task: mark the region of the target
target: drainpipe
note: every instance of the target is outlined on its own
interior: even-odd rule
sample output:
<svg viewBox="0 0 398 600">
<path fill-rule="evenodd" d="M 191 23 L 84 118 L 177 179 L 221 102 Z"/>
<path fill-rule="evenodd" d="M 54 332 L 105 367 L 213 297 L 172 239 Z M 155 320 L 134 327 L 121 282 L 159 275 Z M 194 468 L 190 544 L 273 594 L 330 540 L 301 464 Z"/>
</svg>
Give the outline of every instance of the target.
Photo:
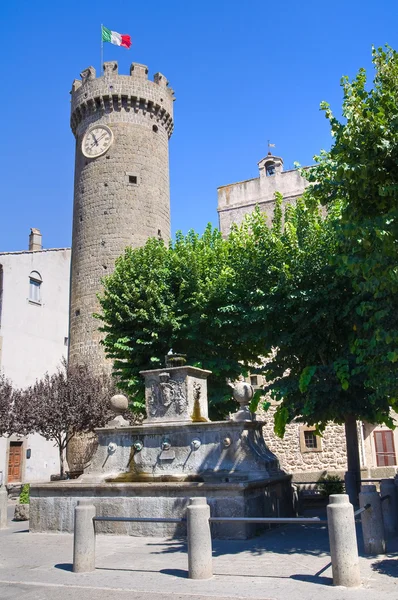
<svg viewBox="0 0 398 600">
<path fill-rule="evenodd" d="M 364 438 L 364 426 L 363 421 L 359 421 L 360 439 L 361 447 L 362 463 L 362 467 L 365 468 L 367 467 L 366 460 L 366 456 Z"/>
</svg>

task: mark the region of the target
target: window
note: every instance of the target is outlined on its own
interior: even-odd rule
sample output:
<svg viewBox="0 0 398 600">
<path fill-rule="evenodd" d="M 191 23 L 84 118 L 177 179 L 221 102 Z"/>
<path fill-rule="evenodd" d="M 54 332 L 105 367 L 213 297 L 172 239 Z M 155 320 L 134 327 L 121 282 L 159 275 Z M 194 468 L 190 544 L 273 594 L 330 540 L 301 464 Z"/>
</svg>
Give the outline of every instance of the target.
<svg viewBox="0 0 398 600">
<path fill-rule="evenodd" d="M 317 438 L 314 432 L 312 431 L 304 431 L 304 440 L 306 448 L 312 449 L 317 447 Z"/>
<path fill-rule="evenodd" d="M 36 304 L 41 304 L 41 291 L 42 279 L 40 274 L 36 271 L 31 271 L 29 279 L 29 301 Z"/>
<path fill-rule="evenodd" d="M 136 171 L 134 172 L 135 171 L 131 172 L 125 172 L 126 178 L 127 183 L 131 185 L 135 185 L 135 186 L 139 184 L 139 179 L 140 173 Z"/>
<path fill-rule="evenodd" d="M 257 375 L 251 375 L 250 378 L 250 382 L 252 386 L 257 386 L 258 384 L 258 379 Z"/>
<path fill-rule="evenodd" d="M 393 432 L 390 430 L 386 430 L 382 431 L 374 431 L 374 437 L 376 456 L 377 466 L 391 466 L 396 465 L 396 457 L 395 452 Z"/>
<path fill-rule="evenodd" d="M 322 448 L 321 437 L 317 435 L 314 427 L 305 426 L 301 426 L 299 431 L 300 443 L 300 449 L 301 453 L 317 452 L 321 452 Z"/>
</svg>

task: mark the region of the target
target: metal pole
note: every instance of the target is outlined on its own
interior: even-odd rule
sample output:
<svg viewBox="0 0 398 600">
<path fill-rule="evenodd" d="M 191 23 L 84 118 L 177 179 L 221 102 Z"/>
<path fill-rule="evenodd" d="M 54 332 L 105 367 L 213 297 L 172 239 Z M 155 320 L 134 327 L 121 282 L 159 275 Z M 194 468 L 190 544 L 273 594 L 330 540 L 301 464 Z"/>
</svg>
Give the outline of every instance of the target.
<svg viewBox="0 0 398 600">
<path fill-rule="evenodd" d="M 100 76 L 102 75 L 103 71 L 103 24 L 101 24 L 101 43 L 100 62 Z"/>
</svg>

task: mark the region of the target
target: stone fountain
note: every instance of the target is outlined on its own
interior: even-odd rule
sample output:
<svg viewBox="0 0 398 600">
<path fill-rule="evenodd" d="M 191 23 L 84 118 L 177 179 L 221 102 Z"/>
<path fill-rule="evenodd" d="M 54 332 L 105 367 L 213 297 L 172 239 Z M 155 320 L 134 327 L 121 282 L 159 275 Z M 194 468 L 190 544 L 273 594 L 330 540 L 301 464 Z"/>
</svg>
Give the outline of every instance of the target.
<svg viewBox="0 0 398 600">
<path fill-rule="evenodd" d="M 206 496 L 213 516 L 284 516 L 293 514 L 292 492 L 290 477 L 281 470 L 277 459 L 266 446 L 262 434 L 263 423 L 254 420 L 247 406 L 252 394 L 252 387 L 244 382 L 237 382 L 234 387 L 234 396 L 241 408 L 226 421 L 211 422 L 208 418 L 207 381 L 210 371 L 185 365 L 175 357 L 166 357 L 166 368 L 141 372 L 145 380 L 147 417 L 142 424 L 131 426 L 121 415 L 127 407 L 127 399 L 119 394 L 110 401 L 116 417 L 105 427 L 97 429 L 98 447 L 83 475 L 75 480 L 31 486 L 30 529 L 35 532 L 73 531 L 73 510 L 78 500 L 88 498 L 97 506 L 97 515 L 105 516 L 173 517 L 183 516 L 190 497 Z M 185 535 L 185 524 L 100 522 L 96 526 L 98 532 L 137 535 Z M 254 525 L 217 523 L 212 525 L 214 537 L 222 538 L 247 538 L 256 532 Z"/>
</svg>

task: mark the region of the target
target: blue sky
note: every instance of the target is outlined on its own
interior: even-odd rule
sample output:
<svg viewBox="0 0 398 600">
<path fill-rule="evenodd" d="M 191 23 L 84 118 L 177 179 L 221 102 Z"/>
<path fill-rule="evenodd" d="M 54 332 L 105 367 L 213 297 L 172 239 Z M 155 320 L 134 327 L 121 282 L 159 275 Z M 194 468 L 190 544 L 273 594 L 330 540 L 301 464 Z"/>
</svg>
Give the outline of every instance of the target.
<svg viewBox="0 0 398 600">
<path fill-rule="evenodd" d="M 257 176 L 257 162 L 267 153 L 267 139 L 276 144 L 275 153 L 283 157 L 286 168 L 291 168 L 296 160 L 305 166 L 321 148 L 328 148 L 331 142 L 327 121 L 319 110 L 319 103 L 326 99 L 338 113 L 341 102 L 340 78 L 343 74 L 353 77 L 361 66 L 371 70 L 371 46 L 388 44 L 398 49 L 398 0 L 336 0 L 329 2 L 286 0 L 282 3 L 248 0 L 152 1 L 147 3 L 115 0 L 21 1 L 3 5 L 1 46 L 2 66 L 2 128 L 0 251 L 25 250 L 30 226 L 42 229 L 44 247 L 70 246 L 73 191 L 74 139 L 69 128 L 69 91 L 73 80 L 90 64 L 100 69 L 100 24 L 132 36 L 133 46 L 129 51 L 105 43 L 104 60 L 119 60 L 119 73 L 127 74 L 131 61 L 148 64 L 151 77 L 157 70 L 165 74 L 176 93 L 174 132 L 170 144 L 171 206 L 172 231 L 194 229 L 201 232 L 209 221 L 217 225 L 217 186 Z"/>
</svg>

